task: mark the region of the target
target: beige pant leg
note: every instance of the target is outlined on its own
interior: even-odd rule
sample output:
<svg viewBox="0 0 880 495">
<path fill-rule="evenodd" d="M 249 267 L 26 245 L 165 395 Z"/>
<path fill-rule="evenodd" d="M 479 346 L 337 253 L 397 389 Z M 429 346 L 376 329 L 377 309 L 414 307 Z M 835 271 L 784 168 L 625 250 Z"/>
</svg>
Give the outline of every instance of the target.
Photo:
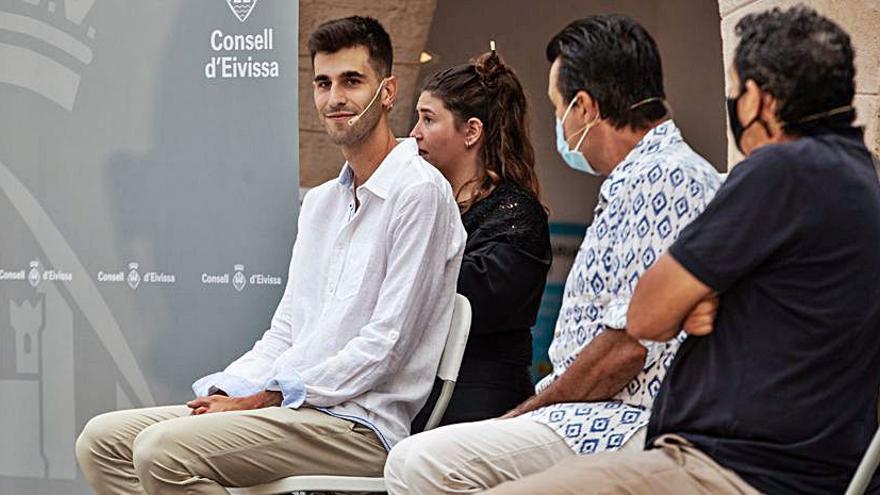
<svg viewBox="0 0 880 495">
<path fill-rule="evenodd" d="M 524 418 L 502 420 L 498 419 L 451 425 L 432 430 L 407 438 L 392 449 L 385 467 L 386 486 L 390 495 L 468 494 L 477 492 L 509 480 L 517 479 L 547 469 L 562 460 L 575 456 L 563 439 L 546 425 Z"/>
<path fill-rule="evenodd" d="M 154 425 L 140 433 L 134 442 L 134 461 L 136 472 L 147 494 L 221 495 L 227 493 L 223 486 L 238 487 L 259 484 L 294 475 L 331 475 L 380 476 L 387 453 L 373 432 L 366 427 L 313 409 L 294 409 L 272 407 L 263 409 L 209 414 L 179 418 Z"/>
<path fill-rule="evenodd" d="M 644 451 L 644 448 L 647 426 L 641 428 L 635 433 L 619 448 L 617 452 L 635 452 Z"/>
<path fill-rule="evenodd" d="M 548 470 L 514 482 L 504 484 L 487 491 L 484 495 L 583 495 L 587 494 L 666 495 L 759 495 L 758 491 L 746 483 L 732 471 L 720 466 L 705 454 L 677 437 L 666 435 L 655 442 L 656 448 L 645 451 L 622 451 L 596 454 L 569 459 Z"/>
<path fill-rule="evenodd" d="M 225 486 L 250 486 L 290 476 L 313 474 L 371 476 L 380 476 L 387 453 L 371 429 L 309 408 L 297 410 L 277 407 L 256 410 L 229 412 L 179 417 L 159 422 L 145 428 L 136 435 L 131 450 L 134 472 L 144 492 L 150 494 L 226 494 Z M 96 486 L 100 493 L 138 493 L 132 490 L 120 491 L 105 490 Z"/>
<path fill-rule="evenodd" d="M 109 412 L 95 417 L 88 422 L 76 443 L 76 454 L 81 470 L 98 495 L 115 495 L 143 493 L 133 462 L 133 444 L 136 437 L 146 428 L 162 421 L 189 415 L 191 410 L 187 407 L 181 405 Z"/>
</svg>

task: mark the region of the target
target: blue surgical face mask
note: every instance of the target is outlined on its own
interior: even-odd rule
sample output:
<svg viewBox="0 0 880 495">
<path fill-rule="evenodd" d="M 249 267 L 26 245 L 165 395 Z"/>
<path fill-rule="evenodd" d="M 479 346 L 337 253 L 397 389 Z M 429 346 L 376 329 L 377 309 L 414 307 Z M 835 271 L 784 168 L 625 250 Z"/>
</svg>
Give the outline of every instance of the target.
<svg viewBox="0 0 880 495">
<path fill-rule="evenodd" d="M 580 148 L 588 132 L 598 121 L 598 117 L 592 122 L 584 126 L 582 130 L 572 136 L 573 137 L 582 131 L 582 134 L 574 148 L 569 147 L 568 141 L 565 137 L 563 124 L 574 105 L 578 97 L 572 99 L 561 119 L 556 118 L 556 131 L 557 151 L 570 168 L 596 176 L 600 175 L 598 171 L 592 166 L 580 150 Z"/>
</svg>

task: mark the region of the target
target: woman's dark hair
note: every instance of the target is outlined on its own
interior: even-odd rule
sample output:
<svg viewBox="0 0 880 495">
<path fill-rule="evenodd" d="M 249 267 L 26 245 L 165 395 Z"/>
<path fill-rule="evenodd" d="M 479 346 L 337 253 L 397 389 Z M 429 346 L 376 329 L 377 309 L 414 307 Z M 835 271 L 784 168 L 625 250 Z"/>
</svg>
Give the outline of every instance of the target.
<svg viewBox="0 0 880 495">
<path fill-rule="evenodd" d="M 666 115 L 668 110 L 661 99 L 665 98 L 660 54 L 654 40 L 644 27 L 627 16 L 614 14 L 592 16 L 572 22 L 550 40 L 546 48 L 546 59 L 552 63 L 560 59 L 557 88 L 567 104 L 582 89 L 598 102 L 601 117 L 608 120 L 615 128 L 630 127 L 636 129 L 645 129 Z"/>
<path fill-rule="evenodd" d="M 785 129 L 789 132 L 802 132 L 814 127 L 833 123 L 848 125 L 854 120 L 855 112 L 850 111 L 825 118 L 810 118 L 821 113 L 851 105 L 855 94 L 855 81 L 854 54 L 849 35 L 835 23 L 807 7 L 797 6 L 784 11 L 777 8 L 760 13 L 746 15 L 736 25 L 736 33 L 740 38 L 734 57 L 734 66 L 742 85 L 750 78 L 764 91 L 772 95 L 778 102 L 777 117 L 786 124 Z"/>
<path fill-rule="evenodd" d="M 371 17 L 351 16 L 325 22 L 312 32 L 308 40 L 308 47 L 313 65 L 316 53 L 335 53 L 343 49 L 358 46 L 363 46 L 367 48 L 369 53 L 370 64 L 380 78 L 390 77 L 393 60 L 393 51 L 390 37 L 379 21 Z"/>
<path fill-rule="evenodd" d="M 483 54 L 468 63 L 447 69 L 430 76 L 423 85 L 422 90 L 441 100 L 446 108 L 453 114 L 456 126 L 462 126 L 471 118 L 479 119 L 483 125 L 483 141 L 480 153 L 484 175 L 472 180 L 479 182 L 478 193 L 466 201 L 458 203 L 463 210 L 488 195 L 495 186 L 505 179 L 510 181 L 540 200 L 540 186 L 535 170 L 535 153 L 529 134 L 528 103 L 522 86 L 514 71 L 502 61 L 494 50 Z M 461 191 L 455 191 L 457 197 Z"/>
</svg>

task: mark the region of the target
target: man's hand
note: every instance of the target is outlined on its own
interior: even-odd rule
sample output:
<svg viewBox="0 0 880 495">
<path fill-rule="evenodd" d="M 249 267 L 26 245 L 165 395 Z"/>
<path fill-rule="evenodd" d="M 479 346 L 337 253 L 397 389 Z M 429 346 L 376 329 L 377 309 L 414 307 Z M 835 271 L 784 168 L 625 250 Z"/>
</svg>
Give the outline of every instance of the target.
<svg viewBox="0 0 880 495">
<path fill-rule="evenodd" d="M 191 415 L 199 415 L 209 413 L 250 409 L 241 399 L 228 397 L 219 395 L 213 395 L 205 397 L 199 397 L 185 404 L 192 409 Z"/>
<path fill-rule="evenodd" d="M 714 329 L 714 323 L 717 313 L 719 305 L 719 300 L 717 295 L 711 294 L 700 301 L 688 314 L 682 324 L 683 329 L 689 334 L 697 336 L 702 336 L 711 333 Z"/>
<path fill-rule="evenodd" d="M 192 409 L 191 415 L 229 411 L 250 410 L 281 405 L 282 401 L 282 395 L 280 392 L 268 391 L 264 391 L 247 397 L 234 398 L 218 395 L 213 395 L 205 397 L 200 397 L 188 402 L 186 405 Z"/>
<path fill-rule="evenodd" d="M 544 406 L 545 404 L 541 404 L 538 396 L 536 395 L 527 400 L 509 411 L 500 417 L 499 419 L 507 419 L 514 418 L 527 413 Z"/>
</svg>

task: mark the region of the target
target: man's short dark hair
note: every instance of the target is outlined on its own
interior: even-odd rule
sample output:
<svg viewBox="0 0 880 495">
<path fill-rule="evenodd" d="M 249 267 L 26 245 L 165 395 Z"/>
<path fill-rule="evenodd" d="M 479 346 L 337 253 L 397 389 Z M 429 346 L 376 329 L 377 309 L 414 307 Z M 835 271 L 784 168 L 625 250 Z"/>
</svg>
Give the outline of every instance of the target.
<svg viewBox="0 0 880 495">
<path fill-rule="evenodd" d="M 764 12 L 745 16 L 736 25 L 736 33 L 740 38 L 734 57 L 734 67 L 743 86 L 749 78 L 778 101 L 777 116 L 782 122 L 788 123 L 787 131 L 797 132 L 813 125 L 819 125 L 830 120 L 851 124 L 855 115 L 852 111 L 830 118 L 797 124 L 799 120 L 830 110 L 851 105 L 855 92 L 853 50 L 849 35 L 832 21 L 818 14 L 815 10 L 802 6 L 797 6 L 784 11 L 777 8 Z"/>
<path fill-rule="evenodd" d="M 381 78 L 390 76 L 393 62 L 393 52 L 390 37 L 381 24 L 375 18 L 358 16 L 352 16 L 344 18 L 328 21 L 320 25 L 309 37 L 308 46 L 313 64 L 316 53 L 334 53 L 343 49 L 359 46 L 363 46 L 368 49 L 371 66 Z"/>
<path fill-rule="evenodd" d="M 629 107 L 650 98 L 666 98 L 663 86 L 661 60 L 655 41 L 643 27 L 631 18 L 621 15 L 596 15 L 571 22 L 548 43 L 546 50 L 547 59 L 551 63 L 560 58 L 557 88 L 568 103 L 578 91 L 585 91 L 598 102 L 601 117 L 607 119 L 617 128 L 630 127 L 643 130 L 666 114 L 666 108 L 662 102 L 656 101 L 641 105 L 634 109 Z"/>
</svg>

